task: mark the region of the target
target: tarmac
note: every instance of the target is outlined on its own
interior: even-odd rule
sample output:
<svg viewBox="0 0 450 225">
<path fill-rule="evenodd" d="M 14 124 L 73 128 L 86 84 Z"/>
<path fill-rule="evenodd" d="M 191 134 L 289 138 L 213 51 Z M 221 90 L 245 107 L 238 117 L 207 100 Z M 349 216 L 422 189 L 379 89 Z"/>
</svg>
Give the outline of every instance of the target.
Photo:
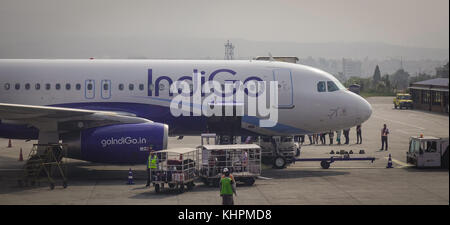
<svg viewBox="0 0 450 225">
<path fill-rule="evenodd" d="M 356 144 L 356 128 L 350 130 L 350 145 L 331 145 L 327 136 L 327 145 L 309 145 L 309 139 L 305 139 L 300 157 L 329 157 L 331 150 L 343 150 L 357 152 L 363 148 L 366 154 L 354 154 L 350 157 L 376 157 L 375 162 L 366 161 L 334 162 L 329 169 L 322 169 L 319 162 L 298 162 L 280 170 L 265 166 L 260 177 L 253 186 L 238 185 L 235 205 L 282 205 L 286 204 L 305 205 L 449 205 L 449 171 L 440 169 L 417 169 L 406 163 L 406 153 L 408 149 L 409 137 L 422 134 L 428 136 L 449 137 L 449 115 L 416 110 L 401 110 L 393 108 L 392 97 L 372 97 L 368 99 L 374 109 L 370 119 L 362 125 L 363 144 Z M 19 187 L 17 181 L 21 175 L 23 163 L 18 161 L 20 148 L 22 148 L 24 159 L 26 159 L 34 141 L 12 140 L 13 148 L 7 148 L 8 139 L 0 139 L 0 205 L 23 204 L 39 204 L 116 205 L 143 204 L 174 205 L 221 204 L 218 188 L 205 186 L 201 181 L 197 183 L 193 190 L 181 194 L 168 191 L 161 193 L 155 193 L 154 188 L 145 188 L 146 174 L 144 165 L 130 165 L 124 166 L 99 164 L 71 159 L 67 160 L 68 182 L 69 186 L 64 190 L 61 182 L 57 183 L 54 190 L 50 190 L 46 182 L 42 182 L 39 186 Z M 178 141 L 176 137 L 169 138 L 169 147 L 194 147 L 200 144 L 200 136 L 190 136 Z M 389 151 L 380 151 L 381 144 L 380 131 L 385 122 L 390 130 L 389 141 Z M 126 185 L 129 167 L 133 170 L 135 185 Z M 388 153 L 392 155 L 393 169 L 386 169 Z"/>
</svg>

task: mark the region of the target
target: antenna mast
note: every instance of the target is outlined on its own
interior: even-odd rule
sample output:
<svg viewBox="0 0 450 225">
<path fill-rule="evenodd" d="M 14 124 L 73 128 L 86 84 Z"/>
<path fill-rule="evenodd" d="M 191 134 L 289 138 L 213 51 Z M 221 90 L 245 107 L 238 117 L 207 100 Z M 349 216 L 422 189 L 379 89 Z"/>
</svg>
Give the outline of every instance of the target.
<svg viewBox="0 0 450 225">
<path fill-rule="evenodd" d="M 235 47 L 228 39 L 226 44 L 225 42 L 225 54 L 224 59 L 227 60 L 232 60 L 234 55 L 234 47 Z"/>
</svg>

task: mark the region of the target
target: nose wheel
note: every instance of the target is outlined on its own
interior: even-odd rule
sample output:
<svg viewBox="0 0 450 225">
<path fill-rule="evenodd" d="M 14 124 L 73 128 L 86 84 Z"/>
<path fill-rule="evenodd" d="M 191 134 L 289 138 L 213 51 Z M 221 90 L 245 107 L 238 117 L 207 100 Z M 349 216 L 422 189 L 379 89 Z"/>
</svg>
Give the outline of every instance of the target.
<svg viewBox="0 0 450 225">
<path fill-rule="evenodd" d="M 321 167 L 324 169 L 328 169 L 330 167 L 331 163 L 326 161 L 321 161 Z"/>
<path fill-rule="evenodd" d="M 283 169 L 286 165 L 286 159 L 282 156 L 278 156 L 276 157 L 275 158 L 273 164 L 274 168 L 281 169 Z"/>
</svg>

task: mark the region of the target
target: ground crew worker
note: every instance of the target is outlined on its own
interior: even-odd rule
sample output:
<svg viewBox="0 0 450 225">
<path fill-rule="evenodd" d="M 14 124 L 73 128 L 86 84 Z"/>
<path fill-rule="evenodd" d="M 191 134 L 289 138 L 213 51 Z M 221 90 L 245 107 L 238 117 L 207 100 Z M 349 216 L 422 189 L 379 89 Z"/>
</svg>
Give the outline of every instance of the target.
<svg viewBox="0 0 450 225">
<path fill-rule="evenodd" d="M 329 132 L 329 136 L 330 144 L 328 145 L 332 145 L 333 143 L 334 136 L 334 132 L 332 131 Z"/>
<path fill-rule="evenodd" d="M 357 135 L 357 144 L 362 144 L 362 135 L 361 124 L 357 125 L 356 129 Z"/>
<path fill-rule="evenodd" d="M 231 176 L 230 178 L 230 173 L 228 169 L 226 168 L 224 168 L 223 172 L 224 174 L 221 179 L 220 182 L 220 195 L 222 198 L 222 204 L 225 205 L 234 205 L 233 194 L 233 193 L 236 194 L 235 183 L 234 178 L 233 180 Z"/>
<path fill-rule="evenodd" d="M 313 134 L 314 144 L 319 144 L 318 138 L 319 140 L 319 135 L 317 134 Z"/>
<path fill-rule="evenodd" d="M 155 171 L 157 168 L 157 157 L 152 150 L 151 151 L 148 158 L 147 169 L 147 173 L 148 177 L 147 178 L 147 182 L 146 187 L 150 186 L 150 184 L 153 178 L 153 175 Z"/>
<path fill-rule="evenodd" d="M 381 131 L 381 135 L 382 147 L 380 150 L 380 151 L 384 150 L 384 146 L 386 146 L 386 151 L 388 151 L 388 139 L 389 129 L 388 129 L 386 124 L 384 124 L 384 126 Z"/>
<path fill-rule="evenodd" d="M 325 145 L 326 143 L 326 133 L 320 133 L 320 138 L 322 145 Z"/>
<path fill-rule="evenodd" d="M 337 139 L 336 140 L 339 146 L 340 144 L 341 146 L 341 136 L 342 130 L 338 130 L 337 132 L 336 130 Z"/>
<path fill-rule="evenodd" d="M 348 129 L 344 129 L 343 132 L 345 139 L 345 144 L 349 144 L 349 138 L 350 128 L 346 128 Z"/>
</svg>

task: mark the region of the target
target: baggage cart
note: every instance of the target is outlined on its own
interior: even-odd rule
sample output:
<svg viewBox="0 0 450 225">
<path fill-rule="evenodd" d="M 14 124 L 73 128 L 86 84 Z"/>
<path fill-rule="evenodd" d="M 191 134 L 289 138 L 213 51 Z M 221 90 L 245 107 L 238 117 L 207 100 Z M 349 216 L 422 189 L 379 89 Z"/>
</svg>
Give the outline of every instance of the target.
<svg viewBox="0 0 450 225">
<path fill-rule="evenodd" d="M 256 179 L 261 173 L 261 148 L 255 144 L 235 144 L 231 145 L 203 145 L 198 147 L 199 151 L 201 151 L 202 159 L 199 177 L 206 185 L 214 186 L 218 186 L 224 168 L 228 168 L 235 181 L 243 182 L 249 185 L 253 185 Z"/>
<path fill-rule="evenodd" d="M 178 190 L 178 192 L 183 193 L 186 185 L 187 190 L 191 190 L 195 186 L 194 181 L 197 177 L 198 171 L 198 166 L 199 158 L 198 149 L 194 148 L 175 148 L 155 152 L 157 157 L 157 167 L 155 170 L 151 170 L 152 183 L 155 188 L 155 192 L 159 192 L 166 188 Z"/>
</svg>

